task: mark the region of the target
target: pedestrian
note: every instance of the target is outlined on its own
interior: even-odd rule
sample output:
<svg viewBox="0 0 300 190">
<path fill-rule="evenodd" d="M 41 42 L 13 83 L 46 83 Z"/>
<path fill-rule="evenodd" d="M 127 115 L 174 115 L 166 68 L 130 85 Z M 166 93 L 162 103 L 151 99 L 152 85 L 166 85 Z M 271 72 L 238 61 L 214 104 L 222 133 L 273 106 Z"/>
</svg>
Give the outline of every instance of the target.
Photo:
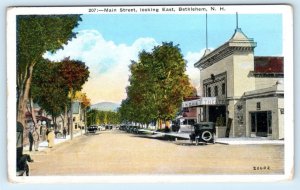
<svg viewBox="0 0 300 190">
<path fill-rule="evenodd" d="M 48 133 L 47 138 L 48 143 L 48 147 L 51 148 L 54 146 L 55 133 L 54 132 L 53 127 L 51 127 Z"/>
<path fill-rule="evenodd" d="M 40 136 L 38 131 L 38 127 L 37 129 L 36 127 L 32 134 L 33 138 L 34 147 L 35 151 L 38 151 L 39 146 Z"/>
<path fill-rule="evenodd" d="M 65 126 L 63 129 L 63 138 L 66 138 L 66 134 L 67 132 Z"/>
<path fill-rule="evenodd" d="M 30 156 L 31 155 L 25 154 L 23 154 L 19 160 L 17 162 L 17 168 L 16 168 L 18 173 L 16 174 L 19 176 L 23 176 L 25 172 L 26 176 L 29 176 L 29 166 L 27 162 L 33 162 L 33 161 Z"/>
<path fill-rule="evenodd" d="M 32 129 L 30 129 L 28 134 L 29 142 L 29 150 L 31 153 L 33 144 L 34 141 L 32 133 Z"/>
</svg>

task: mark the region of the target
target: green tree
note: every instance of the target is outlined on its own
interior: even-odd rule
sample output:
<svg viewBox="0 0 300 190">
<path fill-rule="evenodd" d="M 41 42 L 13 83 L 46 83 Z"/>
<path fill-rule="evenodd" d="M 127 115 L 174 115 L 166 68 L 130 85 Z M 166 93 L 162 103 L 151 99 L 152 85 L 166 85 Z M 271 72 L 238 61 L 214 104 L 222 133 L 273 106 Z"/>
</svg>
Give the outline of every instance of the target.
<svg viewBox="0 0 300 190">
<path fill-rule="evenodd" d="M 31 93 L 33 100 L 41 106 L 45 111 L 51 115 L 56 127 L 56 118 L 65 112 L 64 115 L 64 124 L 66 124 L 67 113 L 66 110 L 71 107 L 71 97 L 69 97 L 70 89 L 74 89 L 74 92 L 81 90 L 83 84 L 87 81 L 89 74 L 88 67 L 86 67 L 84 63 L 80 61 L 69 60 L 69 58 L 65 58 L 62 62 L 52 62 L 48 60 L 42 60 L 35 66 L 35 70 L 33 72 L 32 82 L 31 89 Z M 85 94 L 77 92 L 75 99 L 80 100 L 82 106 L 89 106 L 89 101 Z"/>
<path fill-rule="evenodd" d="M 31 83 L 33 71 L 36 64 L 42 59 L 43 54 L 48 51 L 53 52 L 60 48 L 70 40 L 76 35 L 72 30 L 77 27 L 78 23 L 81 19 L 80 15 L 53 15 L 49 16 L 41 15 L 18 15 L 16 19 L 17 35 L 17 106 L 17 121 L 21 122 L 25 127 L 25 121 L 26 105 L 28 102 Z"/>
<path fill-rule="evenodd" d="M 88 110 L 87 115 L 87 125 L 89 126 L 95 124 L 96 124 L 97 116 L 97 110 L 93 109 L 89 109 L 91 110 Z"/>
<path fill-rule="evenodd" d="M 158 119 L 168 120 L 173 119 L 178 111 L 179 106 L 180 107 L 184 97 L 190 96 L 194 92 L 194 88 L 190 85 L 188 76 L 185 73 L 186 67 L 186 63 L 184 60 L 178 45 L 174 46 L 172 42 L 168 43 L 164 43 L 160 46 L 156 46 L 153 51 L 153 77 L 157 80 L 157 84 L 155 90 L 157 96 L 159 117 Z"/>
<path fill-rule="evenodd" d="M 68 58 L 64 58 L 66 59 L 62 60 L 62 64 L 60 68 L 59 69 L 59 73 L 62 77 L 64 79 L 65 83 L 68 88 L 70 96 L 71 102 L 71 109 L 72 110 L 73 110 L 72 105 L 73 105 L 73 101 L 76 91 L 80 91 L 82 88 L 83 84 L 87 81 L 89 76 L 89 72 L 88 68 L 85 64 L 84 62 L 77 60 L 71 60 Z M 71 139 L 73 139 L 73 119 L 71 119 L 71 135 Z M 72 114 L 74 113 L 71 111 L 71 117 L 72 118 L 73 118 Z"/>
<path fill-rule="evenodd" d="M 168 43 L 162 43 L 162 45 L 157 46 L 150 52 L 143 51 L 139 53 L 139 59 L 137 62 L 133 61 L 129 68 L 131 73 L 129 80 L 130 85 L 127 88 L 127 99 L 122 102 L 120 110 L 121 118 L 125 121 L 132 121 L 142 123 L 148 123 L 152 120 L 169 120 L 174 118 L 180 107 L 184 97 L 189 96 L 194 93 L 194 88 L 190 85 L 188 76 L 185 73 L 186 65 L 178 45 L 174 46 L 172 42 Z"/>
<path fill-rule="evenodd" d="M 87 115 L 88 125 L 98 124 L 96 125 L 103 124 L 116 124 L 120 123 L 119 113 L 118 112 L 108 111 L 103 111 L 92 109 L 88 111 Z M 102 121 L 104 122 L 101 122 Z"/>
<path fill-rule="evenodd" d="M 35 66 L 35 70 L 33 72 L 31 88 L 31 96 L 34 102 L 38 104 L 43 109 L 52 116 L 53 121 L 56 127 L 56 118 L 63 113 L 66 106 L 70 105 L 70 100 L 68 96 L 69 91 L 65 81 L 59 73 L 59 69 L 62 63 L 52 62 L 48 60 L 42 60 Z"/>
</svg>

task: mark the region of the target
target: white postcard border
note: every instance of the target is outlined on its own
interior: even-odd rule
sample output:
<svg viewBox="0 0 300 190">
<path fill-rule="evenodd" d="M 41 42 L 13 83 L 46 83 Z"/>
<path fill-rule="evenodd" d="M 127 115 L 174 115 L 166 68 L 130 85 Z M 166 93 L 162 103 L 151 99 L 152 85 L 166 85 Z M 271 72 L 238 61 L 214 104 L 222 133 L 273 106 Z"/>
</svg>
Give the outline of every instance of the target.
<svg viewBox="0 0 300 190">
<path fill-rule="evenodd" d="M 284 64 L 285 94 L 284 102 L 285 110 L 285 130 L 284 159 L 285 171 L 283 175 L 132 175 L 92 176 L 63 176 L 41 176 L 19 177 L 15 176 L 16 167 L 15 164 L 16 157 L 15 146 L 16 139 L 15 135 L 16 115 L 16 56 L 16 23 L 15 16 L 21 14 L 27 15 L 38 14 L 101 14 L 101 12 L 89 12 L 90 9 L 95 8 L 114 7 L 119 8 L 123 6 L 111 6 L 63 7 L 12 7 L 7 9 L 7 127 L 8 177 L 11 182 L 22 183 L 114 183 L 154 183 L 169 182 L 173 183 L 202 182 L 271 182 L 292 179 L 294 170 L 294 110 L 293 51 L 293 16 L 292 7 L 287 5 L 218 5 L 214 6 L 219 11 L 211 11 L 212 6 L 206 5 L 204 6 L 198 5 L 202 8 L 206 8 L 210 11 L 197 12 L 185 11 L 187 12 L 155 13 L 156 14 L 205 14 L 206 12 L 210 14 L 232 14 L 238 12 L 241 14 L 261 14 L 259 13 L 269 14 L 278 13 L 283 15 L 283 54 L 286 64 Z M 172 7 L 176 8 L 181 7 L 198 7 L 197 5 L 188 6 L 188 5 L 181 6 L 126 6 L 127 9 L 146 7 L 153 8 Z M 104 14 L 155 14 L 153 13 L 130 12 L 126 13 L 118 11 Z M 223 6 L 225 10 L 219 10 Z M 272 8 L 267 8 L 267 6 L 272 6 Z"/>
</svg>

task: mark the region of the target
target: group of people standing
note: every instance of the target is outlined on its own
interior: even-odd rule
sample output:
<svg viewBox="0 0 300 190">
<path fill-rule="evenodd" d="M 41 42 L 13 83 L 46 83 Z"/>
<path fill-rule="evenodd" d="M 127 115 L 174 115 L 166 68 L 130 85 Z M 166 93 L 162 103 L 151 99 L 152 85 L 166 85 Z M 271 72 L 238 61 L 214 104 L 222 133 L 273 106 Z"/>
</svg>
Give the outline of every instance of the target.
<svg viewBox="0 0 300 190">
<path fill-rule="evenodd" d="M 55 133 L 54 132 L 53 127 L 49 128 L 49 129 L 44 126 L 43 125 L 41 129 L 39 125 L 36 126 L 38 127 L 34 127 L 33 130 L 30 130 L 28 135 L 29 139 L 29 151 L 32 151 L 33 146 L 34 148 L 35 149 L 33 150 L 38 151 L 39 146 L 39 142 L 42 141 L 47 140 L 48 144 L 48 147 L 51 148 L 54 146 Z"/>
</svg>

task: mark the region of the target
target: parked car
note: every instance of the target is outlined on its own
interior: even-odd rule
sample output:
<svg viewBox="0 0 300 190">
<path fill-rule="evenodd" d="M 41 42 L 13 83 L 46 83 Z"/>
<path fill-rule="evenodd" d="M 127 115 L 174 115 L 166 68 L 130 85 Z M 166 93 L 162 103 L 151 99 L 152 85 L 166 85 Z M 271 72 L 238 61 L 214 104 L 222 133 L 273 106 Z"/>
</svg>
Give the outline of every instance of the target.
<svg viewBox="0 0 300 190">
<path fill-rule="evenodd" d="M 178 132 L 181 133 L 192 133 L 194 130 L 194 126 L 193 126 L 196 122 L 196 120 L 194 119 L 184 118 L 186 119 L 180 119 L 179 124 L 179 128 Z"/>
<path fill-rule="evenodd" d="M 193 125 L 194 129 L 194 130 L 190 135 L 190 139 L 192 143 L 194 140 L 197 146 L 199 144 L 199 142 L 210 143 L 215 143 L 215 134 L 216 132 L 215 123 L 211 122 L 200 122 L 202 123 L 197 123 Z"/>
<path fill-rule="evenodd" d="M 119 128 L 119 130 L 125 131 L 126 129 L 126 125 L 121 125 Z"/>
<path fill-rule="evenodd" d="M 111 125 L 106 125 L 105 128 L 107 130 L 112 130 L 113 128 L 113 126 Z"/>
<path fill-rule="evenodd" d="M 105 127 L 100 125 L 98 128 L 98 130 L 103 131 L 107 129 Z"/>
<path fill-rule="evenodd" d="M 139 131 L 139 127 L 137 126 L 133 126 L 132 129 L 132 133 L 134 133 L 138 134 L 139 133 L 138 129 Z"/>
<path fill-rule="evenodd" d="M 87 130 L 89 133 L 96 133 L 96 132 L 98 129 L 98 127 L 94 125 L 92 125 L 88 127 Z"/>
</svg>

